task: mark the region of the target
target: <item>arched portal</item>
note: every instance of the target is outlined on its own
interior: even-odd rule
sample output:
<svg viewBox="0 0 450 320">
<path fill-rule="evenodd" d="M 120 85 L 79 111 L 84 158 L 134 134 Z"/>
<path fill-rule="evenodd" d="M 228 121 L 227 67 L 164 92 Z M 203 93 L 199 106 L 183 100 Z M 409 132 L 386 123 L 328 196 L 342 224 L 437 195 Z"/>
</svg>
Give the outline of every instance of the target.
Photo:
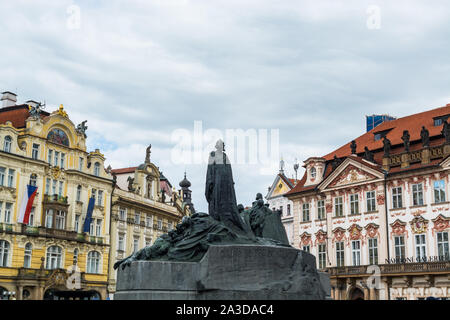
<svg viewBox="0 0 450 320">
<path fill-rule="evenodd" d="M 364 293 L 360 288 L 356 287 L 352 289 L 351 290 L 349 294 L 349 299 L 352 300 L 364 300 Z"/>
</svg>

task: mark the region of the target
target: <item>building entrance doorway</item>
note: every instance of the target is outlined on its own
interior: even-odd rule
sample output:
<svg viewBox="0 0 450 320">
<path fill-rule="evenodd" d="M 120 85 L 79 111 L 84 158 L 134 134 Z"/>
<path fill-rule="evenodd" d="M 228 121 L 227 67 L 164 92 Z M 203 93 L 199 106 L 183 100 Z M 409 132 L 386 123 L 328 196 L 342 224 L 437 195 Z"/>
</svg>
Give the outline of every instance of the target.
<svg viewBox="0 0 450 320">
<path fill-rule="evenodd" d="M 349 298 L 351 300 L 364 300 L 364 294 L 362 290 L 358 288 L 353 288 L 350 293 Z"/>
</svg>

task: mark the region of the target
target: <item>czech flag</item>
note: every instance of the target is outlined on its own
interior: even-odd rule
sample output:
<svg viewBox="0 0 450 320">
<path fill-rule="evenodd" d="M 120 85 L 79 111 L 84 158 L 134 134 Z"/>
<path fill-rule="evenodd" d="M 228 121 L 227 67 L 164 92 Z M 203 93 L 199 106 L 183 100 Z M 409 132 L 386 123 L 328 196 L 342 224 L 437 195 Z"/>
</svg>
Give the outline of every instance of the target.
<svg viewBox="0 0 450 320">
<path fill-rule="evenodd" d="M 26 192 L 27 193 L 23 196 L 21 205 L 19 213 L 18 221 L 19 223 L 28 224 L 29 222 L 29 218 L 32 207 L 33 202 L 37 192 L 37 187 L 35 186 L 27 185 Z"/>
</svg>

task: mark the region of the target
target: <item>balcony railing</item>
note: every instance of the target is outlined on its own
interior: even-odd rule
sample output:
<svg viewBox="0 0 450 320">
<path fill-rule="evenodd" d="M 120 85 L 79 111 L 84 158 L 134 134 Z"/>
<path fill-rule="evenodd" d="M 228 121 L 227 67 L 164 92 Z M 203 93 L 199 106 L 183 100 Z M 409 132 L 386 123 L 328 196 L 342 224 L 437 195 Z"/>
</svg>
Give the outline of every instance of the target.
<svg viewBox="0 0 450 320">
<path fill-rule="evenodd" d="M 71 231 L 60 229 L 55 229 L 38 226 L 38 227 L 22 225 L 22 233 L 39 236 L 48 237 L 52 237 L 78 241 L 84 242 L 88 242 L 100 244 L 104 244 L 104 237 L 92 236 L 82 233 L 78 233 L 75 231 Z"/>
<path fill-rule="evenodd" d="M 450 272 L 450 261 L 439 261 L 437 262 L 419 262 L 415 263 L 393 264 L 386 264 L 378 265 L 380 268 L 381 274 L 414 273 L 421 273 L 444 272 Z M 355 266 L 339 267 L 327 268 L 327 269 L 331 276 L 340 276 L 365 275 L 369 274 L 367 271 L 368 266 L 366 265 L 364 266 Z"/>
<path fill-rule="evenodd" d="M 11 224 L 4 223 L 0 223 L 0 232 L 4 232 L 4 231 L 8 232 L 12 232 L 13 230 L 13 225 Z"/>
<path fill-rule="evenodd" d="M 61 196 L 57 194 L 49 195 L 45 194 L 47 195 L 44 195 L 44 202 L 47 203 L 55 203 L 64 204 L 68 204 L 68 197 Z"/>
</svg>

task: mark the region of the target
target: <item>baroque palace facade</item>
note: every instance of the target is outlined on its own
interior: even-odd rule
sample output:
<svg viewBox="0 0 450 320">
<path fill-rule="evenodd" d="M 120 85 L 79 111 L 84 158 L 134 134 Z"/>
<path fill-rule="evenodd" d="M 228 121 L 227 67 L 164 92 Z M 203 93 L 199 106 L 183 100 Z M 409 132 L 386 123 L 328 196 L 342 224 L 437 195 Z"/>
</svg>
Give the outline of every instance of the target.
<svg viewBox="0 0 450 320">
<path fill-rule="evenodd" d="M 31 101 L 21 105 L 16 105 L 16 95 L 6 91 L 2 97 L 3 105 L 0 112 L 0 298 L 9 298 L 12 294 L 17 299 L 49 299 L 61 297 L 105 299 L 107 294 L 107 280 L 109 253 L 110 199 L 112 191 L 112 177 L 104 171 L 104 156 L 98 151 L 86 152 L 86 127 L 84 122 L 76 127 L 69 118 L 62 105 L 52 113 L 45 112 L 38 103 Z M 26 194 L 27 185 L 36 186 L 37 190 L 32 206 L 28 225 L 17 223 L 21 203 Z M 82 233 L 83 222 L 87 211 L 88 199 L 92 196 L 96 198 L 89 233 Z M 77 271 L 78 275 L 69 270 Z"/>
<path fill-rule="evenodd" d="M 332 286 L 332 298 L 337 299 L 406 299 L 411 300 L 432 297 L 446 299 L 450 297 L 450 268 L 449 253 L 450 213 L 450 126 L 447 122 L 450 116 L 450 104 L 443 107 L 386 122 L 323 157 L 311 157 L 304 161 L 305 174 L 295 187 L 284 195 L 293 202 L 295 245 L 315 255 L 319 268 L 329 272 Z"/>
<path fill-rule="evenodd" d="M 111 170 L 116 182 L 112 198 L 111 241 L 111 249 L 109 273 L 109 294 L 114 295 L 117 276 L 117 270 L 113 269 L 114 263 L 155 242 L 157 238 L 175 228 L 181 221 L 183 217 L 191 215 L 194 206 L 190 203 L 191 193 L 189 189 L 185 190 L 184 186 L 191 183 L 185 178 L 180 184 L 182 189 L 177 191 L 159 169 L 150 160 L 150 145 L 147 149 L 145 161 L 137 167 L 123 168 Z M 185 201 L 186 197 L 190 201 Z"/>
</svg>

